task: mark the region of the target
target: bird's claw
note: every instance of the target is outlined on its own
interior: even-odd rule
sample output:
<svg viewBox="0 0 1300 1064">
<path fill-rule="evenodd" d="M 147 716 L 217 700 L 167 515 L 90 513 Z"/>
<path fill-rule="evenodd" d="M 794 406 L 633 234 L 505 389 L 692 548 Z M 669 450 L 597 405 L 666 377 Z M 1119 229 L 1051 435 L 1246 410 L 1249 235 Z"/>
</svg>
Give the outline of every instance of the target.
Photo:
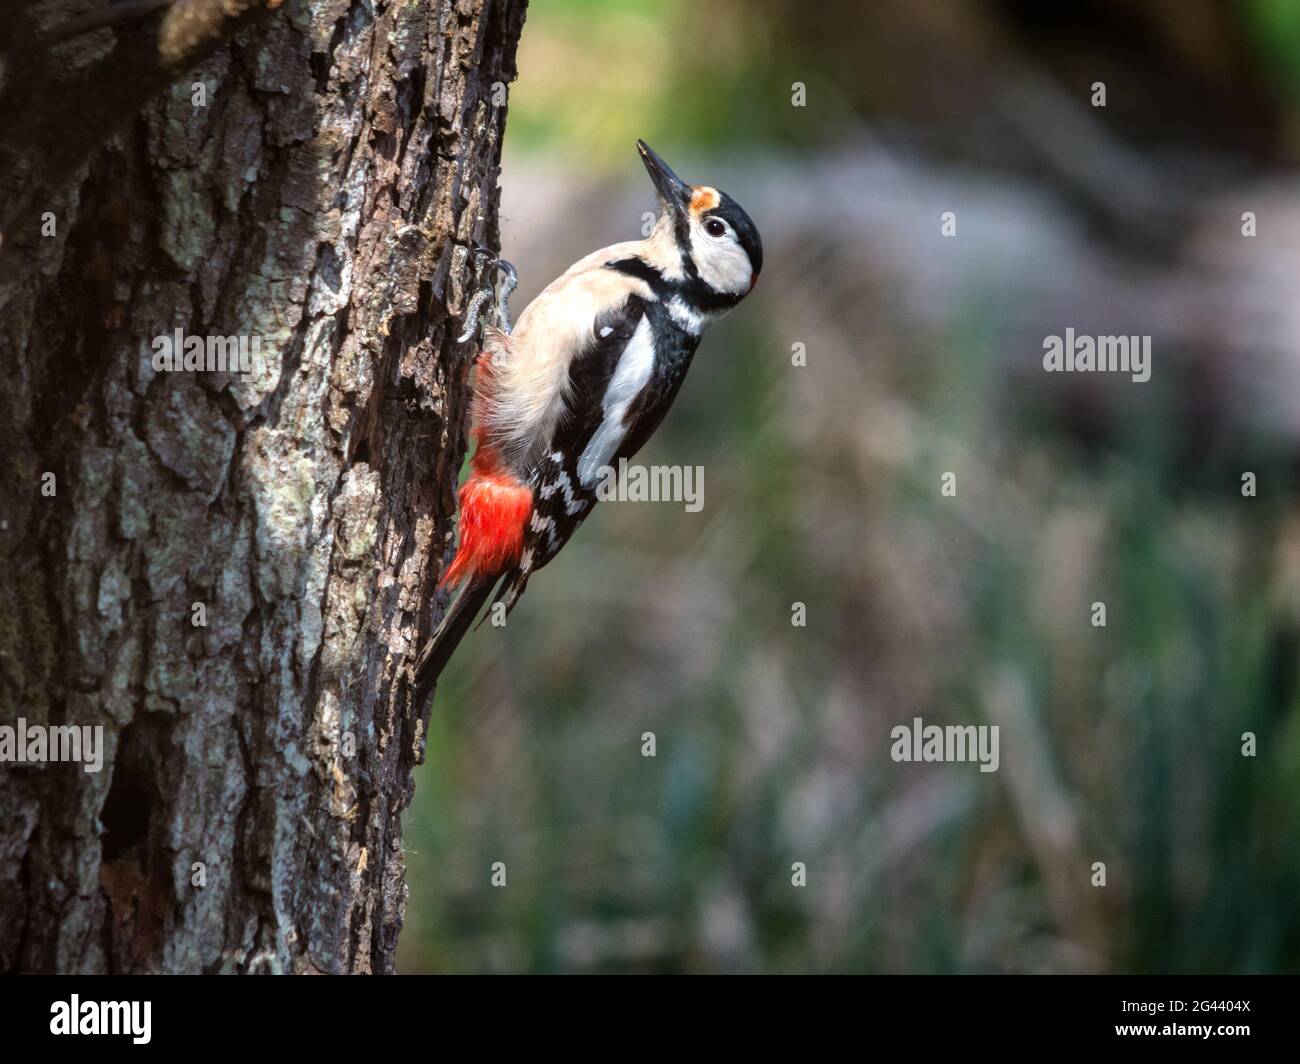
<svg viewBox="0 0 1300 1064">
<path fill-rule="evenodd" d="M 518 279 L 515 267 L 506 260 L 497 258 L 494 269 L 502 274 L 500 290 L 496 304 L 497 326 L 508 335 L 511 330 L 511 323 L 509 318 L 508 301 L 510 295 L 517 286 Z M 465 328 L 457 343 L 467 343 L 476 336 L 480 325 L 480 315 L 483 304 L 494 295 L 495 281 L 490 285 L 485 287 L 475 294 L 468 307 L 465 318 Z M 493 254 L 491 250 L 482 245 L 474 244 L 475 255 L 488 256 Z"/>
<path fill-rule="evenodd" d="M 508 301 L 510 296 L 516 288 L 518 283 L 517 269 L 507 260 L 498 259 L 496 267 L 503 275 L 497 302 L 497 317 L 499 327 L 507 334 L 511 333 L 512 325 L 509 315 Z"/>
</svg>

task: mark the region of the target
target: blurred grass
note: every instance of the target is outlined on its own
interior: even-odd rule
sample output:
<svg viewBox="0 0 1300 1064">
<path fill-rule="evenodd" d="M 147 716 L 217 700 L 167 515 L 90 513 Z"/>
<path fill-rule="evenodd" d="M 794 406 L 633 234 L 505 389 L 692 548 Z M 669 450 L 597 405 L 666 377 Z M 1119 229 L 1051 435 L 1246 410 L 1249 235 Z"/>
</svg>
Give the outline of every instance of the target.
<svg viewBox="0 0 1300 1064">
<path fill-rule="evenodd" d="M 973 275 L 939 332 L 907 320 L 877 247 L 868 273 L 845 275 L 855 236 L 830 216 L 826 232 L 772 240 L 762 283 L 742 309 L 710 332 L 672 414 L 639 461 L 704 466 L 705 511 L 690 515 L 679 505 L 603 505 L 531 587 L 504 631 L 485 626 L 462 646 L 438 693 L 407 831 L 409 899 L 401 958 L 407 971 L 1296 971 L 1300 964 L 1300 528 L 1293 447 L 1264 429 L 1225 443 L 1191 415 L 1193 383 L 1172 371 L 1139 388 L 1108 380 L 1082 405 L 1006 374 L 1002 326 L 1021 310 Z M 563 0 L 530 9 L 509 120 L 511 154 L 540 157 L 561 173 L 603 166 L 627 174 L 633 137 L 680 146 L 702 158 L 743 157 L 756 142 L 812 168 L 828 122 L 848 139 L 860 136 L 838 103 L 815 119 L 787 107 L 792 70 L 814 68 L 761 7 Z M 897 765 L 889 759 L 889 728 L 918 715 L 937 723 L 999 723 L 1003 766 L 993 775 L 962 765 Z M 1257 0 L 1239 9 L 1277 70 L 1300 70 L 1293 5 Z M 598 243 L 622 238 L 593 206 L 588 217 L 522 217 L 518 223 Z M 808 343 L 808 367 L 790 367 L 791 341 Z M 939 474 L 957 472 L 957 498 L 939 495 Z M 1244 469 L 1259 475 L 1259 497 L 1240 494 Z M 1093 601 L 1107 603 L 1106 628 L 1088 623 Z M 1258 757 L 1240 756 L 1244 731 L 1257 735 Z M 790 625 L 793 602 L 807 605 L 808 627 Z M 1107 887 L 1090 885 L 1094 861 L 1106 862 Z M 791 886 L 792 863 L 806 863 L 808 886 Z M 489 885 L 495 861 L 506 863 L 508 886 Z M 642 757 L 643 733 L 655 733 L 657 757 Z M 1191 352 L 1161 351 L 1169 367 Z"/>
</svg>

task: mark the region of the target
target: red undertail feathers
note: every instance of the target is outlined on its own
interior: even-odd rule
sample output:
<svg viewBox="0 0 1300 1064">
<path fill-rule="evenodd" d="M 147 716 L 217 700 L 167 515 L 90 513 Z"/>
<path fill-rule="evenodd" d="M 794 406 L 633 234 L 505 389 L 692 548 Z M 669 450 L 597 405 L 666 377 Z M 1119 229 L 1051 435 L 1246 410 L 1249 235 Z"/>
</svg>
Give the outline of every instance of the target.
<svg viewBox="0 0 1300 1064">
<path fill-rule="evenodd" d="M 455 558 L 439 583 L 440 587 L 456 585 L 468 577 L 481 577 L 499 574 L 517 562 L 522 550 L 524 527 L 534 504 L 532 490 L 501 465 L 493 448 L 481 441 L 471 463 L 471 475 L 460 490 L 460 542 Z"/>
</svg>

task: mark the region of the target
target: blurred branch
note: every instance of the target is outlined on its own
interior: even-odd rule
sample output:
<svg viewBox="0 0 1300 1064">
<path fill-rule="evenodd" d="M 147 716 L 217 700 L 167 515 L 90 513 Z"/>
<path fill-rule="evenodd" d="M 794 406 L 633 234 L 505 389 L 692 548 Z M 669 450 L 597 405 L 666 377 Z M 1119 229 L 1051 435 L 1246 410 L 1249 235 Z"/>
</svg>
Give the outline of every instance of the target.
<svg viewBox="0 0 1300 1064">
<path fill-rule="evenodd" d="M 29 18 L 20 20 L 6 37 L 5 74 L 0 91 L 0 175 L 23 188 L 22 195 L 14 193 L 0 221 L 0 241 L 8 234 L 15 218 L 26 215 L 35 197 L 57 188 L 100 146 L 156 94 L 264 12 L 279 7 L 282 0 L 177 0 L 164 6 L 152 0 L 130 0 L 125 4 L 89 14 L 44 32 Z M 108 49 L 97 39 L 86 39 L 91 29 L 116 27 L 116 38 Z"/>
<path fill-rule="evenodd" d="M 1178 213 L 1168 185 L 1162 185 L 1153 169 L 1127 148 L 1073 98 L 1031 64 L 1021 62 L 1002 81 L 993 96 L 1002 113 L 1040 163 L 1048 169 L 1061 187 L 1083 202 L 1091 213 L 1106 219 L 1113 231 L 1135 236 L 1139 245 L 1155 243 L 1162 246 L 1175 230 Z"/>
<path fill-rule="evenodd" d="M 99 29 L 121 24 L 148 16 L 170 6 L 173 0 L 121 0 L 106 9 L 90 12 L 62 23 L 44 37 L 43 43 L 54 44 Z"/>
</svg>

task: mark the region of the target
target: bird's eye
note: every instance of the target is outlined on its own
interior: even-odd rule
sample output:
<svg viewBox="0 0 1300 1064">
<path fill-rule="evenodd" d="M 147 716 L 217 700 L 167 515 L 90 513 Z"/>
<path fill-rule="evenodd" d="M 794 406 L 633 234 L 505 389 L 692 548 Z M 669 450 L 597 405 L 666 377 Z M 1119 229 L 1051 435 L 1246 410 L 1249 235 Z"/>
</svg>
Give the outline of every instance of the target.
<svg viewBox="0 0 1300 1064">
<path fill-rule="evenodd" d="M 721 237 L 726 231 L 726 227 L 723 222 L 715 218 L 707 220 L 704 227 L 707 233 L 713 237 Z"/>
</svg>

